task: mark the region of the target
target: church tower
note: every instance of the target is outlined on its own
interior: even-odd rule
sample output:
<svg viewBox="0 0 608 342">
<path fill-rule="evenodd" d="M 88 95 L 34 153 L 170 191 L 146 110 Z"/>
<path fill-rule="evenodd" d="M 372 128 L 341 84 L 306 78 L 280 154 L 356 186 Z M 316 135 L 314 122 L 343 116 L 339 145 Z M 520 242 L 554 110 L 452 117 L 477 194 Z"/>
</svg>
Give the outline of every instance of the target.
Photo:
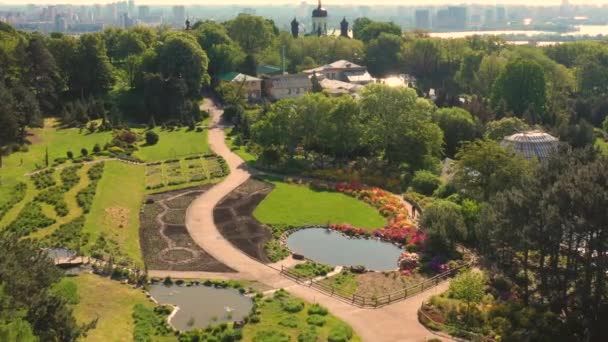
<svg viewBox="0 0 608 342">
<path fill-rule="evenodd" d="M 322 7 L 321 0 L 319 0 L 317 8 L 313 10 L 312 17 L 312 34 L 318 34 L 319 36 L 323 35 L 327 35 L 327 28 L 328 14 L 327 10 Z"/>
<path fill-rule="evenodd" d="M 349 25 L 348 21 L 344 17 L 343 21 L 340 23 L 341 31 L 341 37 L 350 38 L 349 35 Z"/>
</svg>

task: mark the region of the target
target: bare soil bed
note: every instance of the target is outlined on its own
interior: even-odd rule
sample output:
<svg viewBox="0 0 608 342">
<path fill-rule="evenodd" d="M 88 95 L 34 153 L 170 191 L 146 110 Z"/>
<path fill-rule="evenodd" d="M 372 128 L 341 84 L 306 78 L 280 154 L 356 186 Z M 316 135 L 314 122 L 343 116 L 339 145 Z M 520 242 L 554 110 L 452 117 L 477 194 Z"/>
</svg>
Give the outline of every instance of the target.
<svg viewBox="0 0 608 342">
<path fill-rule="evenodd" d="M 222 235 L 235 246 L 251 257 L 264 263 L 270 262 L 264 251 L 264 245 L 272 236 L 270 229 L 258 221 L 252 216 L 255 209 L 273 189 L 272 184 L 253 179 L 248 181 L 235 190 L 218 204 L 214 210 L 214 220 L 217 227 Z"/>
<path fill-rule="evenodd" d="M 144 261 L 148 269 L 155 270 L 188 271 L 221 272 L 234 272 L 234 271 L 208 254 L 196 244 L 189 234 L 184 222 L 186 211 L 192 201 L 213 186 L 211 185 L 197 187 L 147 196 L 141 214 L 140 240 Z"/>
</svg>

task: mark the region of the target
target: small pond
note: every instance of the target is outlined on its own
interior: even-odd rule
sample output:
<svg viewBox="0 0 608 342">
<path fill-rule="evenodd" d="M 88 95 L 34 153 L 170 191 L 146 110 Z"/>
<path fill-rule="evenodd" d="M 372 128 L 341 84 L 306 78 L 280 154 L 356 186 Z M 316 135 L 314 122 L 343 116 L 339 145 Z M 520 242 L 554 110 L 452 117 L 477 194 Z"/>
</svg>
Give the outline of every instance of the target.
<svg viewBox="0 0 608 342">
<path fill-rule="evenodd" d="M 184 331 L 199 328 L 204 328 L 211 324 L 226 322 L 240 321 L 250 313 L 253 304 L 251 299 L 240 294 L 237 290 L 231 289 L 220 289 L 212 287 L 201 286 L 167 286 L 160 284 L 151 286 L 149 291 L 152 297 L 157 300 L 160 304 L 169 304 L 180 307 L 178 311 L 172 318 L 170 322 L 177 330 Z"/>
<path fill-rule="evenodd" d="M 288 237 L 287 244 L 289 248 L 293 253 L 300 254 L 316 262 L 333 266 L 349 266 L 364 265 L 368 270 L 381 271 L 388 271 L 397 269 L 397 262 L 403 250 L 391 243 L 382 241 L 375 239 L 361 239 L 348 237 L 339 232 L 323 228 L 308 228 L 299 230 Z"/>
<path fill-rule="evenodd" d="M 74 257 L 77 253 L 68 249 L 58 247 L 54 247 L 52 248 L 47 248 L 46 251 L 49 257 L 54 260 L 61 259 L 66 259 Z"/>
</svg>

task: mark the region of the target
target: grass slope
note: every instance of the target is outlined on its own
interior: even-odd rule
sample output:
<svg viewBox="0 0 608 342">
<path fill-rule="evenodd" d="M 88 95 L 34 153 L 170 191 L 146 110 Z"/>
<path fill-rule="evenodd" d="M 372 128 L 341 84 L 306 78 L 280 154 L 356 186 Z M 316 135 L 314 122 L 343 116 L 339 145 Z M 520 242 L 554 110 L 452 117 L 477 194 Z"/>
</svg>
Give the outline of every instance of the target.
<svg viewBox="0 0 608 342">
<path fill-rule="evenodd" d="M 210 151 L 208 144 L 208 131 L 206 128 L 203 132 L 189 131 L 185 128 L 181 128 L 173 131 L 163 130 L 156 128 L 154 130 L 159 136 L 159 141 L 156 145 L 148 146 L 143 141 L 139 146 L 140 150 L 135 153 L 135 156 L 147 161 L 174 159 L 182 156 L 198 154 L 204 154 Z"/>
<path fill-rule="evenodd" d="M 132 341 L 134 322 L 132 315 L 134 305 L 139 303 L 150 308 L 155 307 L 140 290 L 135 290 L 128 286 L 112 280 L 91 274 L 83 274 L 76 277 L 66 279 L 66 281 L 72 281 L 77 284 L 79 299 L 78 304 L 74 306 L 74 314 L 79 323 L 87 323 L 98 318 L 97 327 L 89 332 L 83 341 Z"/>
<path fill-rule="evenodd" d="M 10 192 L 9 189 L 13 187 L 17 182 L 26 180 L 25 173 L 32 171 L 36 168 L 36 165 L 44 165 L 46 149 L 48 146 L 49 160 L 51 164 L 55 158 L 66 157 L 67 151 L 72 151 L 76 156 L 80 155 L 80 149 L 87 148 L 90 152 L 96 143 L 103 145 L 111 139 L 111 132 L 107 132 L 88 134 L 84 129 L 81 133 L 79 129 L 58 129 L 56 126 L 58 122 L 54 119 L 46 119 L 44 128 L 38 128 L 30 130 L 33 135 L 28 138 L 32 143 L 29 147 L 29 152 L 17 152 L 3 158 L 3 166 L 0 170 L 0 203 L 5 201 Z M 28 194 L 23 202 L 24 204 L 33 198 L 34 193 L 30 182 L 28 185 Z"/>
<path fill-rule="evenodd" d="M 318 225 L 325 225 L 329 223 L 341 224 L 346 223 L 369 230 L 380 228 L 386 223 L 384 218 L 378 213 L 376 209 L 363 202 L 339 193 L 315 191 L 306 186 L 301 186 L 277 182 L 273 182 L 275 188 L 265 200 L 254 210 L 254 216 L 260 221 L 267 224 L 282 224 L 295 226 Z"/>
<path fill-rule="evenodd" d="M 91 241 L 95 240 L 101 233 L 105 233 L 108 237 L 116 241 L 124 252 L 138 265 L 143 266 L 139 242 L 139 212 L 144 193 L 144 182 L 145 178 L 143 166 L 127 164 L 116 161 L 106 162 L 104 173 L 98 186 L 96 195 L 90 212 L 87 216 L 85 226 L 83 231 L 91 234 Z"/>
</svg>

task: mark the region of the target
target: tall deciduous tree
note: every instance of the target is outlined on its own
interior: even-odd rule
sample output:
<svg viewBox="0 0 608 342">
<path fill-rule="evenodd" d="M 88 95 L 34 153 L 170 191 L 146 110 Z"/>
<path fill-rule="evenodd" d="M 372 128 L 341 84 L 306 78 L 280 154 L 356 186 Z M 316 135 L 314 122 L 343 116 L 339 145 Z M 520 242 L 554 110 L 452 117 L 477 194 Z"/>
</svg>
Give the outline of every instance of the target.
<svg viewBox="0 0 608 342">
<path fill-rule="evenodd" d="M 498 192 L 503 191 L 522 184 L 525 180 L 529 178 L 531 171 L 531 165 L 526 159 L 518 155 L 514 151 L 502 147 L 496 142 L 489 140 L 479 140 L 465 144 L 456 155 L 457 162 L 454 178 L 455 184 L 464 195 L 482 201 L 487 201 Z"/>
<path fill-rule="evenodd" d="M 477 125 L 472 115 L 467 111 L 463 109 L 454 107 L 455 108 L 444 108 L 437 111 L 433 114 L 433 120 L 442 130 L 444 134 L 445 144 L 445 152 L 448 157 L 453 157 L 460 146 L 462 142 L 471 141 L 477 136 Z"/>
<path fill-rule="evenodd" d="M 516 60 L 508 63 L 494 84 L 492 92 L 492 103 L 496 108 L 503 100 L 506 105 L 508 110 L 513 112 L 517 116 L 522 117 L 526 111 L 531 110 L 538 116 L 543 117 L 546 111 L 547 99 L 546 79 L 544 69 L 537 63 L 533 61 L 521 60 Z"/>
<path fill-rule="evenodd" d="M 378 38 L 372 40 L 368 43 L 366 52 L 367 64 L 370 72 L 375 75 L 384 76 L 393 73 L 398 73 L 400 64 L 401 37 L 393 34 L 381 33 Z"/>
<path fill-rule="evenodd" d="M 442 153 L 443 134 L 440 128 L 431 121 L 432 106 L 428 101 L 418 98 L 416 93 L 413 89 L 399 88 L 392 88 L 384 85 L 374 84 L 366 87 L 361 93 L 361 120 L 365 123 L 364 127 L 366 143 L 379 155 L 383 156 L 386 160 L 397 165 L 401 164 L 411 171 L 433 167 Z"/>
<path fill-rule="evenodd" d="M 70 87 L 73 92 L 83 98 L 92 95 L 101 95 L 107 93 L 113 85 L 115 80 L 112 66 L 109 61 L 104 41 L 100 34 L 86 34 L 80 37 L 74 57 L 72 61 L 75 64 L 70 67 Z"/>
<path fill-rule="evenodd" d="M 172 78 L 184 80 L 187 86 L 187 93 L 191 96 L 196 96 L 200 91 L 202 85 L 209 83 L 207 71 L 208 63 L 208 58 L 206 54 L 192 36 L 182 33 L 171 33 L 165 40 L 163 44 L 159 47 L 158 56 L 158 63 L 160 71 L 165 78 Z"/>
<path fill-rule="evenodd" d="M 233 40 L 237 42 L 246 53 L 254 53 L 258 52 L 270 44 L 275 33 L 274 30 L 274 26 L 262 17 L 245 14 L 241 14 L 234 19 L 226 22 L 227 29 L 230 36 Z"/>
</svg>

